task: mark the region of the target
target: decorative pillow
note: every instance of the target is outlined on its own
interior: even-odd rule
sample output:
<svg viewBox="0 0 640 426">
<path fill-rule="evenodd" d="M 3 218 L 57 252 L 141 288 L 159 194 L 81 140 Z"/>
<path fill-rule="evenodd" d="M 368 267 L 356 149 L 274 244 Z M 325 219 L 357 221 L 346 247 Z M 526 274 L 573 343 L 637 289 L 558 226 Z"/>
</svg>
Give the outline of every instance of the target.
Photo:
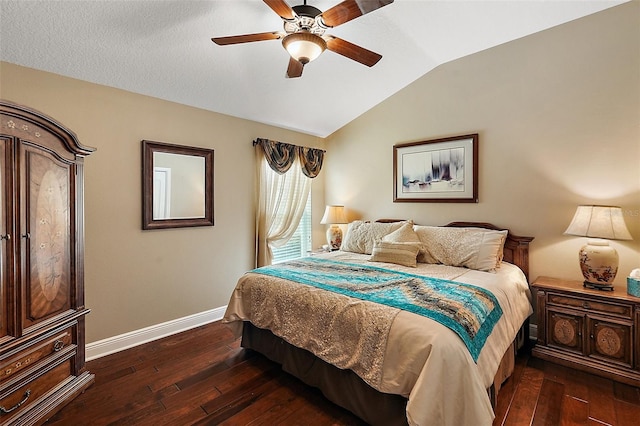
<svg viewBox="0 0 640 426">
<path fill-rule="evenodd" d="M 418 261 L 424 263 L 439 263 L 451 266 L 460 266 L 483 271 L 493 271 L 501 265 L 504 244 L 508 231 L 499 231 L 476 228 L 437 227 L 427 226 L 416 226 L 415 230 L 423 245 L 423 250 L 418 257 Z"/>
<path fill-rule="evenodd" d="M 341 246 L 341 250 L 350 252 L 366 254 L 371 254 L 375 242 L 382 239 L 385 236 L 398 229 L 408 222 L 381 223 L 373 222 L 366 222 L 357 220 L 348 224 L 347 231 Z"/>
<path fill-rule="evenodd" d="M 391 242 L 405 242 L 422 243 L 418 235 L 414 230 L 413 224 L 409 222 L 405 222 L 400 228 L 390 233 L 382 238 L 382 241 Z"/>
<path fill-rule="evenodd" d="M 377 241 L 374 244 L 370 261 L 392 263 L 412 267 L 417 267 L 417 256 L 420 249 L 420 243 L 402 242 Z"/>
</svg>

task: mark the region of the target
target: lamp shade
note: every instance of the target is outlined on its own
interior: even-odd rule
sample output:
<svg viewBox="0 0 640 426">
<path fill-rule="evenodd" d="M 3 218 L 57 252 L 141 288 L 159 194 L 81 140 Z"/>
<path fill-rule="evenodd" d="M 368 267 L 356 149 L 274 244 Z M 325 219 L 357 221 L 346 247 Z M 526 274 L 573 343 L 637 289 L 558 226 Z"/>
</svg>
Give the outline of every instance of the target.
<svg viewBox="0 0 640 426">
<path fill-rule="evenodd" d="M 621 208 L 614 206 L 604 206 L 582 205 L 577 207 L 577 210 L 569 226 L 563 234 L 569 235 L 616 240 L 633 240 L 625 224 Z"/>
<path fill-rule="evenodd" d="M 303 64 L 307 64 L 317 58 L 327 47 L 325 40 L 321 37 L 312 33 L 303 31 L 303 32 L 292 33 L 284 37 L 282 44 L 292 58 Z"/>
<path fill-rule="evenodd" d="M 619 257 L 616 251 L 606 240 L 631 240 L 632 238 L 625 224 L 621 208 L 613 206 L 588 206 L 584 205 L 578 207 L 574 216 L 565 234 L 585 237 L 598 238 L 598 240 L 590 240 L 579 250 L 579 261 L 585 287 L 603 290 L 613 290 L 612 284 L 618 271 Z"/>
<path fill-rule="evenodd" d="M 334 205 L 327 205 L 324 214 L 320 222 L 322 224 L 347 224 L 346 216 L 344 210 L 344 206 Z"/>
</svg>

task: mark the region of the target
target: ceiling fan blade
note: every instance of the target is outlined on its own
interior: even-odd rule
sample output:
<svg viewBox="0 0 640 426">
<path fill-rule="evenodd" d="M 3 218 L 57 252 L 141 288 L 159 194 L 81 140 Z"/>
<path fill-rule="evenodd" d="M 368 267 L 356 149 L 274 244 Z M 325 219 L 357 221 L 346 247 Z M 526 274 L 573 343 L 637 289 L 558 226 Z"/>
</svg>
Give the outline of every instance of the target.
<svg viewBox="0 0 640 426">
<path fill-rule="evenodd" d="M 210 40 L 219 45 L 227 45 L 243 43 L 261 41 L 268 40 L 279 39 L 283 36 L 277 32 L 266 32 L 262 33 L 248 34 L 243 35 L 220 37 L 215 37 Z"/>
<path fill-rule="evenodd" d="M 263 0 L 271 9 L 283 19 L 290 20 L 295 18 L 295 14 L 292 8 L 283 0 Z"/>
<path fill-rule="evenodd" d="M 325 26 L 330 27 L 335 27 L 363 15 L 376 10 L 393 2 L 393 0 L 346 0 L 327 10 L 320 15 Z"/>
<path fill-rule="evenodd" d="M 382 55 L 376 53 L 344 40 L 333 36 L 326 36 L 325 38 L 327 45 L 327 49 L 370 67 L 371 67 L 377 63 L 382 57 Z"/>
<path fill-rule="evenodd" d="M 287 69 L 286 76 L 288 78 L 296 78 L 301 76 L 302 74 L 304 65 L 300 62 L 296 60 L 292 57 L 290 57 L 289 64 Z"/>
</svg>

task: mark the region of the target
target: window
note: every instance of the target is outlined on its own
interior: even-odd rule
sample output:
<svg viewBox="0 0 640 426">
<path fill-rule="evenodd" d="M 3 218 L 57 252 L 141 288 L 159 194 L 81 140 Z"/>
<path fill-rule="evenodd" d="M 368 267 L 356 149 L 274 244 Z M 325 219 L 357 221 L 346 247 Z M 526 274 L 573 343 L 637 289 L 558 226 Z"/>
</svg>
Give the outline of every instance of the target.
<svg viewBox="0 0 640 426">
<path fill-rule="evenodd" d="M 312 246 L 311 237 L 311 192 L 307 199 L 304 212 L 297 229 L 289 241 L 282 247 L 272 249 L 273 256 L 272 263 L 275 264 L 298 258 L 305 256 L 307 252 L 311 250 Z"/>
<path fill-rule="evenodd" d="M 311 247 L 311 231 L 310 214 L 311 202 L 308 197 L 311 192 L 312 180 L 318 173 L 321 167 L 324 151 L 310 148 L 306 148 L 259 138 L 256 143 L 261 147 L 256 150 L 256 170 L 258 178 L 256 213 L 256 265 L 260 267 L 274 263 L 274 249 L 277 249 L 275 261 L 278 262 L 303 256 Z"/>
</svg>

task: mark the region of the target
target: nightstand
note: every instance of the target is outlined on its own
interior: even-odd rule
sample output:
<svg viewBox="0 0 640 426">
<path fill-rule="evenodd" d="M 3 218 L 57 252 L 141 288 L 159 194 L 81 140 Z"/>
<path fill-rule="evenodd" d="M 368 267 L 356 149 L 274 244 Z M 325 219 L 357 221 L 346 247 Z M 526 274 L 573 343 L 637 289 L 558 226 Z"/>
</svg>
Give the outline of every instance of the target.
<svg viewBox="0 0 640 426">
<path fill-rule="evenodd" d="M 531 286 L 537 293 L 537 342 L 532 351 L 532 355 L 550 361 L 635 386 L 640 387 L 640 298 L 628 295 L 624 287 L 617 285 L 612 292 L 584 288 L 582 282 L 545 277 L 539 277 Z"/>
</svg>

